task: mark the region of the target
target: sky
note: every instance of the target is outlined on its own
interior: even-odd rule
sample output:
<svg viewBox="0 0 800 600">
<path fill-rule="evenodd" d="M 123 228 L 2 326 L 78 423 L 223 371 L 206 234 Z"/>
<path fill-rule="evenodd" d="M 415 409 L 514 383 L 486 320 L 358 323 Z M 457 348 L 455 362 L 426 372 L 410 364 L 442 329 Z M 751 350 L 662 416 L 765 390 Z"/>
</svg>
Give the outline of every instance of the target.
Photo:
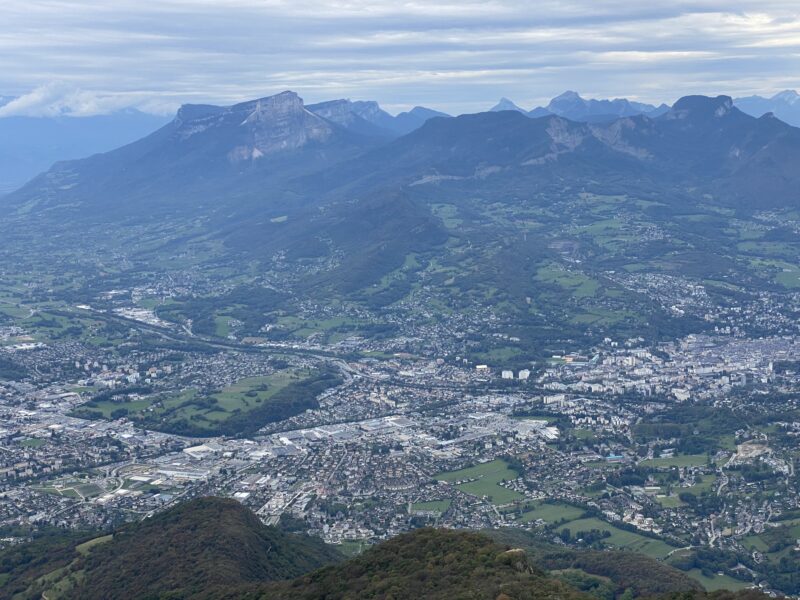
<svg viewBox="0 0 800 600">
<path fill-rule="evenodd" d="M 686 94 L 770 95 L 782 90 L 800 88 L 800 2 L 796 0 L 672 0 L 665 2 L 618 0 L 416 0 L 339 1 L 299 0 L 4 0 L 0 4 L 0 95 L 20 97 L 0 109 L 0 115 L 101 114 L 129 106 L 166 115 L 185 102 L 233 103 L 292 89 L 308 103 L 335 98 L 374 99 L 393 113 L 421 104 L 455 114 L 488 109 L 503 95 L 529 110 L 568 89 L 596 98 L 624 97 L 653 103 L 670 102 Z"/>
</svg>

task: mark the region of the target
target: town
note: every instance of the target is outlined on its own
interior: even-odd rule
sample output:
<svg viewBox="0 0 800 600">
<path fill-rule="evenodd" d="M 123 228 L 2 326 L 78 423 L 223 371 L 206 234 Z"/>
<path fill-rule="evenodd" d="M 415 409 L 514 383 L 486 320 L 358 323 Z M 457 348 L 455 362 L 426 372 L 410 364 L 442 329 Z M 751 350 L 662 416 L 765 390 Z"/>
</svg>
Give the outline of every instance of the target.
<svg viewBox="0 0 800 600">
<path fill-rule="evenodd" d="M 800 422 L 781 418 L 797 409 L 799 337 L 790 335 L 751 338 L 727 332 L 689 335 L 675 341 L 646 346 L 640 339 L 605 340 L 580 352 L 569 352 L 519 370 L 500 364 L 472 364 L 454 355 L 426 356 L 401 351 L 372 358 L 375 343 L 352 338 L 324 350 L 319 344 L 231 338 L 226 346 L 215 345 L 151 318 L 146 311 L 122 315 L 131 330 L 144 326 L 193 341 L 197 349 L 133 348 L 125 354 L 73 340 L 38 342 L 21 327 L 3 327 L 4 351 L 34 376 L 0 384 L 1 526 L 105 527 L 146 517 L 198 494 L 229 496 L 252 508 L 268 524 L 292 516 L 329 543 L 358 548 L 425 524 L 464 528 L 522 528 L 560 543 L 630 548 L 663 560 L 702 545 L 751 558 L 753 567 L 740 563 L 737 584 L 761 580 L 757 567 L 767 563 L 781 532 L 779 551 L 796 544 L 791 532 L 800 504 L 795 467 Z M 213 425 L 246 411 L 322 371 L 336 373 L 335 382 L 315 395 L 313 405 L 283 419 L 269 420 L 253 432 L 221 434 Z"/>
</svg>

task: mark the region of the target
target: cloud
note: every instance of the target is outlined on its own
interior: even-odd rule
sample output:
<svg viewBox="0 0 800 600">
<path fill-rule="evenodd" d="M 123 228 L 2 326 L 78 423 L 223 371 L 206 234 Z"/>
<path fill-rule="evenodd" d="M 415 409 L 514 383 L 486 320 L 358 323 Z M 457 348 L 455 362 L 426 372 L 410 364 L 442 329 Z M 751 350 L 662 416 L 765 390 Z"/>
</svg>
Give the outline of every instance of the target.
<svg viewBox="0 0 800 600">
<path fill-rule="evenodd" d="M 111 113 L 126 108 L 137 107 L 152 113 L 164 113 L 172 111 L 169 104 L 159 103 L 157 99 L 147 97 L 147 94 L 125 94 L 101 93 L 78 89 L 68 84 L 53 82 L 39 87 L 28 93 L 12 99 L 0 107 L 0 117 L 19 116 L 50 117 L 66 116 L 80 117 Z"/>
<path fill-rule="evenodd" d="M 0 114 L 95 114 L 129 105 L 163 113 L 185 102 L 233 102 L 293 88 L 310 102 L 344 96 L 375 99 L 398 110 L 421 103 L 453 112 L 483 109 L 503 95 L 531 107 L 568 88 L 596 96 L 627 96 L 655 102 L 670 101 L 686 93 L 767 93 L 800 86 L 800 11 L 795 0 L 677 0 L 667 3 L 632 3 L 627 0 L 423 0 L 160 0 L 153 2 L 127 0 L 4 0 L 0 5 L 0 95 L 21 96 Z"/>
</svg>

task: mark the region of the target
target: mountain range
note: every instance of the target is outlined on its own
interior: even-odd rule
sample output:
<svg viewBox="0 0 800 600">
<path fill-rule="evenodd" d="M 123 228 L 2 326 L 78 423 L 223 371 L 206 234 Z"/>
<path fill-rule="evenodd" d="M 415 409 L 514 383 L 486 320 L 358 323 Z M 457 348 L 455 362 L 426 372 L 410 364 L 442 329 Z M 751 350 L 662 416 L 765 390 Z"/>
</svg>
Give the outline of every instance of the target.
<svg viewBox="0 0 800 600">
<path fill-rule="evenodd" d="M 785 90 L 769 98 L 755 95 L 747 97 L 738 98 L 734 100 L 735 105 L 744 112 L 753 116 L 760 117 L 768 113 L 772 113 L 778 118 L 791 125 L 800 127 L 800 94 L 794 90 Z"/>
<path fill-rule="evenodd" d="M 90 116 L 0 116 L 0 196 L 16 189 L 38 174 L 50 168 L 55 162 L 82 158 L 112 150 L 140 139 L 170 122 L 171 118 L 143 112 L 131 108 L 107 114 Z M 376 102 L 364 101 L 335 100 L 314 105 L 308 108 L 333 122 L 347 121 L 349 129 L 368 135 L 389 139 L 405 134 L 420 126 L 430 118 L 447 114 L 419 106 L 393 116 L 382 110 Z M 8 96 L 0 96 L 0 108 L 16 98 Z M 184 113 L 193 107 L 184 107 Z"/>
<path fill-rule="evenodd" d="M 633 116 L 641 114 L 654 118 L 666 113 L 670 107 L 663 103 L 658 106 L 624 99 L 584 99 L 577 92 L 567 91 L 549 101 L 548 106 L 525 110 L 506 97 L 502 98 L 489 110 L 493 112 L 506 111 L 515 111 L 536 118 L 553 114 L 575 121 L 590 122 L 608 122 L 622 117 Z M 800 126 L 800 94 L 793 90 L 786 90 L 768 98 L 756 95 L 732 99 L 734 106 L 746 114 L 756 117 L 771 113 L 779 119 L 793 126 Z"/>
<path fill-rule="evenodd" d="M 178 204 L 191 195 L 192 203 L 179 210 L 213 210 L 228 202 L 233 210 L 257 196 L 262 211 L 282 202 L 276 198 L 263 198 L 264 185 L 277 182 L 299 194 L 335 199 L 341 190 L 409 188 L 435 182 L 471 180 L 478 183 L 511 178 L 527 178 L 540 171 L 550 178 L 557 172 L 585 180 L 589 171 L 601 168 L 607 173 L 650 178 L 672 185 L 683 179 L 710 192 L 724 190 L 724 204 L 750 203 L 757 200 L 761 208 L 796 200 L 798 142 L 800 131 L 769 115 L 756 119 L 738 110 L 729 96 L 681 98 L 672 108 L 654 118 L 639 114 L 600 123 L 584 123 L 553 115 L 528 120 L 518 111 L 489 112 L 452 118 L 434 117 L 409 134 L 389 140 L 390 122 L 376 104 L 339 101 L 306 107 L 297 95 L 288 91 L 274 96 L 227 107 L 184 105 L 171 122 L 150 136 L 111 152 L 76 161 L 62 162 L 3 200 L 6 205 L 66 210 L 91 218 L 102 219 L 126 211 L 179 209 Z M 279 207 L 290 211 L 304 202 Z"/>
<path fill-rule="evenodd" d="M 68 253 L 88 262 L 87 247 L 103 256 L 120 253 L 142 262 L 127 278 L 170 256 L 191 254 L 204 270 L 245 261 L 261 272 L 281 272 L 286 304 L 270 310 L 291 311 L 296 296 L 327 303 L 334 296 L 376 310 L 396 304 L 423 288 L 451 311 L 490 305 L 507 313 L 503 317 L 524 345 L 520 354 L 540 351 L 557 336 L 560 344 L 587 335 L 656 335 L 702 329 L 702 320 L 681 317 L 617 283 L 608 275 L 632 269 L 692 275 L 706 281 L 723 276 L 743 289 L 761 290 L 783 285 L 787 249 L 770 244 L 742 246 L 737 223 L 762 218 L 765 212 L 790 215 L 800 207 L 800 131 L 770 114 L 755 118 L 738 109 L 730 97 L 687 96 L 658 116 L 640 114 L 586 123 L 551 114 L 536 118 L 511 109 L 445 118 L 418 110 L 425 123 L 407 134 L 375 104 L 343 100 L 306 106 L 297 94 L 288 92 L 227 107 L 187 104 L 169 124 L 132 144 L 84 159 L 62 162 L 2 199 L 0 226 L 18 261 L 24 252 Z M 553 268 L 577 270 L 604 292 L 576 299 L 568 284 L 545 283 Z M 207 303 L 203 322 L 212 322 L 219 311 L 247 311 L 246 302 L 223 295 Z M 597 219 L 636 230 L 622 243 L 618 234 L 609 240 L 594 224 Z M 252 335 L 263 325 L 264 311 L 253 308 L 238 320 L 253 324 Z M 796 234 L 785 228 L 771 234 L 792 247 Z M 99 279 L 80 292 L 82 301 L 95 299 Z M 576 325 L 599 314 L 608 315 L 590 329 Z M 170 313 L 197 320 L 197 316 L 174 305 Z"/>
<path fill-rule="evenodd" d="M 0 195 L 12 191 L 57 161 L 76 159 L 108 151 L 134 141 L 168 123 L 169 118 L 141 112 L 135 109 L 124 109 L 111 114 L 83 117 L 67 116 L 45 117 L 14 116 L 0 117 Z M 368 136 L 389 139 L 410 133 L 431 118 L 450 116 L 445 113 L 420 106 L 394 116 L 383 110 L 375 101 L 353 101 L 342 99 L 309 105 L 308 110 L 331 121 Z M 548 105 L 527 111 L 504 97 L 490 111 L 514 110 L 535 118 L 552 114 L 580 122 L 608 122 L 618 118 L 643 114 L 655 118 L 670 109 L 665 103 L 657 106 L 624 99 L 585 99 L 573 91 L 567 91 L 551 100 Z M 800 95 L 788 89 L 770 98 L 755 96 L 734 99 L 734 105 L 747 114 L 758 117 L 770 112 L 791 125 L 800 125 Z M 0 107 L 15 99 L 9 96 L 0 96 Z"/>
<path fill-rule="evenodd" d="M 357 600 L 393 598 L 397 600 L 466 598 L 493 600 L 526 600 L 539 599 L 586 600 L 621 597 L 680 598 L 705 599 L 701 586 L 678 569 L 631 552 L 583 551 L 554 547 L 523 531 L 496 532 L 489 534 L 425 528 L 397 536 L 347 560 L 337 550 L 308 535 L 290 531 L 290 524 L 274 527 L 263 525 L 255 514 L 233 500 L 199 497 L 135 524 L 125 525 L 107 535 L 58 533 L 39 538 L 31 544 L 2 551 L 0 572 L 4 577 L 0 598 L 40 598 L 57 599 L 156 598 Z M 721 597 L 763 598 L 758 592 L 745 592 Z"/>
<path fill-rule="evenodd" d="M 309 105 L 308 110 L 335 123 L 339 124 L 349 129 L 367 134 L 389 138 L 404 135 L 423 125 L 428 120 L 435 117 L 449 117 L 446 113 L 419 106 L 394 116 L 381 109 L 377 102 L 371 101 L 353 101 L 341 99 Z"/>
<path fill-rule="evenodd" d="M 668 111 L 669 107 L 663 104 L 658 107 L 625 99 L 602 100 L 582 98 L 576 91 L 567 91 L 552 99 L 546 107 L 538 107 L 528 111 L 518 106 L 512 101 L 504 97 L 489 111 L 494 112 L 510 110 L 522 113 L 533 118 L 555 115 L 560 116 L 573 121 L 598 123 L 612 121 L 619 118 L 643 114 L 652 117 L 656 117 Z"/>
</svg>

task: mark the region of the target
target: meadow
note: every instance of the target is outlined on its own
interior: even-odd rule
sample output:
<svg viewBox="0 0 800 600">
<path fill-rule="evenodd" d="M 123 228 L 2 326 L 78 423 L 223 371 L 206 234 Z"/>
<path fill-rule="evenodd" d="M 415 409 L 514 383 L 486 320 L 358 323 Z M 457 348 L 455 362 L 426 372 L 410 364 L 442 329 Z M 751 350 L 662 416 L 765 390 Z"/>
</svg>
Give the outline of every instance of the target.
<svg viewBox="0 0 800 600">
<path fill-rule="evenodd" d="M 518 473 L 511 468 L 507 462 L 501 459 L 497 459 L 490 462 L 483 463 L 456 471 L 441 473 L 434 477 L 439 480 L 453 483 L 463 481 L 455 485 L 462 491 L 480 497 L 487 497 L 494 505 L 503 505 L 520 500 L 525 497 L 518 492 L 501 487 L 499 483 L 505 480 L 510 480 L 518 478 Z"/>
</svg>

